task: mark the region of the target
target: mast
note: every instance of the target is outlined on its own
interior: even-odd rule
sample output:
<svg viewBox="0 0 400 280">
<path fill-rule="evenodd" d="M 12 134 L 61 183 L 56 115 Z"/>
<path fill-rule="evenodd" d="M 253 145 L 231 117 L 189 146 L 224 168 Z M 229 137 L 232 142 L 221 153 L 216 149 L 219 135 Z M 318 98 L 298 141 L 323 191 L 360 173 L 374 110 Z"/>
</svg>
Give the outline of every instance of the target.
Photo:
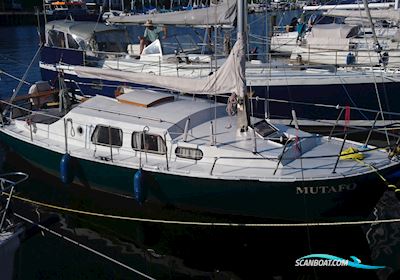
<svg viewBox="0 0 400 280">
<path fill-rule="evenodd" d="M 382 49 L 377 38 L 374 26 L 372 19 L 372 18 L 368 5 L 368 0 L 363 0 L 364 5 L 368 19 L 370 24 L 373 37 L 375 45 L 375 50 L 380 56 L 380 53 Z"/>
<path fill-rule="evenodd" d="M 249 121 L 248 102 L 247 91 L 245 80 L 245 62 L 244 62 L 241 69 L 244 79 L 244 85 L 237 85 L 238 106 L 237 113 L 238 117 L 237 122 L 239 132 L 244 132 L 248 131 Z M 244 57 L 241 59 L 245 60 L 246 52 L 246 43 L 247 19 L 246 21 L 247 15 L 247 1 L 237 0 L 237 41 L 241 40 L 243 45 L 244 50 L 242 54 Z"/>
<path fill-rule="evenodd" d="M 44 25 L 48 24 L 47 23 L 46 7 L 45 0 L 42 1 L 43 5 L 43 11 L 44 21 Z"/>
</svg>

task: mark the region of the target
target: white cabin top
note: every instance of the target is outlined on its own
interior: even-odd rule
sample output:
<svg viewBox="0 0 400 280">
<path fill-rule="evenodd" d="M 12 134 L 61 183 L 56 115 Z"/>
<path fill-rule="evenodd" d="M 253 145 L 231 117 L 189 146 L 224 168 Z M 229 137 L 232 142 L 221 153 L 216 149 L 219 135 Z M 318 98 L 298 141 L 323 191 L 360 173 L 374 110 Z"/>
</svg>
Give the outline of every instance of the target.
<svg viewBox="0 0 400 280">
<path fill-rule="evenodd" d="M 225 105 L 217 104 L 208 100 L 202 99 L 197 99 L 194 103 L 192 97 L 184 96 L 177 96 L 144 89 L 134 89 L 116 99 L 100 96 L 92 98 L 79 105 L 68 114 L 81 115 L 79 118 L 91 118 L 106 119 L 115 123 L 122 123 L 151 126 L 151 127 L 163 130 L 168 130 L 172 138 L 176 138 L 172 135 L 178 132 L 182 133 L 187 119 L 191 118 L 191 128 L 200 124 L 214 119 L 215 114 L 219 117 L 226 115 Z"/>
</svg>

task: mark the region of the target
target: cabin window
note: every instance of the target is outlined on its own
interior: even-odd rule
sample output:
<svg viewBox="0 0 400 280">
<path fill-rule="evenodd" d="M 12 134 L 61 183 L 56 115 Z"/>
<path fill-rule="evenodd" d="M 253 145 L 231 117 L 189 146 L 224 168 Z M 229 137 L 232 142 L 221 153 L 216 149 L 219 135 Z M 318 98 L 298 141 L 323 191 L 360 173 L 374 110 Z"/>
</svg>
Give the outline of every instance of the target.
<svg viewBox="0 0 400 280">
<path fill-rule="evenodd" d="M 63 32 L 58 31 L 54 30 L 49 30 L 48 33 L 48 42 L 49 46 L 63 48 L 67 47 L 66 46 L 65 41 L 65 37 Z"/>
<path fill-rule="evenodd" d="M 175 153 L 177 157 L 182 158 L 197 160 L 201 160 L 203 157 L 203 153 L 200 149 L 194 148 L 182 147 L 178 147 L 175 149 Z"/>
<path fill-rule="evenodd" d="M 159 135 L 141 132 L 133 132 L 132 135 L 132 148 L 135 150 L 153 153 L 164 154 L 166 153 L 166 147 L 164 139 Z"/>
<path fill-rule="evenodd" d="M 80 47 L 76 40 L 69 34 L 67 34 L 68 46 L 71 49 L 79 49 Z"/>
<path fill-rule="evenodd" d="M 121 30 L 119 31 L 115 30 L 115 31 L 96 32 L 94 36 L 95 41 L 97 44 L 97 51 L 104 52 L 126 52 L 127 47 L 130 42 L 125 31 Z"/>
<path fill-rule="evenodd" d="M 91 137 L 91 139 L 92 143 L 105 146 L 122 147 L 122 142 L 123 134 L 122 130 L 118 128 L 100 125 L 97 125 Z"/>
</svg>

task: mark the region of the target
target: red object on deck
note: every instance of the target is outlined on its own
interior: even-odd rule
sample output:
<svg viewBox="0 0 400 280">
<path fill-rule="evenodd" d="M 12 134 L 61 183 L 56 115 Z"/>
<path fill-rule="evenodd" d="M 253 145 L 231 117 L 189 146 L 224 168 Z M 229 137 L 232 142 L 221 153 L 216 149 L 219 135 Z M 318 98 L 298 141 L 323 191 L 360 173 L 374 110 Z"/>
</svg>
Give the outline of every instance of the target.
<svg viewBox="0 0 400 280">
<path fill-rule="evenodd" d="M 348 106 L 345 106 L 345 127 L 344 129 L 346 130 L 350 122 L 350 106 L 346 105 Z"/>
</svg>

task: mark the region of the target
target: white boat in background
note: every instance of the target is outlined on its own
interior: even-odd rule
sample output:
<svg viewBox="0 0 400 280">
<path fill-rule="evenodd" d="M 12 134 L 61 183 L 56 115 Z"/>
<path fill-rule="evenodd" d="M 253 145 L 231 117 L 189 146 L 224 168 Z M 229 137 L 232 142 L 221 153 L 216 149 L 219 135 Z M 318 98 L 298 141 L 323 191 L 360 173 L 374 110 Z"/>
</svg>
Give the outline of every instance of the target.
<svg viewBox="0 0 400 280">
<path fill-rule="evenodd" d="M 386 28 L 378 29 L 377 36 L 380 46 L 380 51 L 376 51 L 376 44 L 372 34 L 364 31 L 359 25 L 339 24 L 327 24 L 323 25 L 315 25 L 303 40 L 293 49 L 290 59 L 297 60 L 301 57 L 302 62 L 306 63 L 339 65 L 346 64 L 371 65 L 369 66 L 382 65 L 393 67 L 400 67 L 400 32 L 397 27 L 388 29 Z"/>
<path fill-rule="evenodd" d="M 252 0 L 248 5 L 248 12 L 251 13 L 264 13 L 271 9 L 270 6 L 270 4 L 265 1 L 254 2 L 254 0 Z"/>
<path fill-rule="evenodd" d="M 379 64 L 380 55 L 373 55 L 375 42 L 372 33 L 372 29 L 364 5 L 360 4 L 346 4 L 342 5 L 333 5 L 305 6 L 302 12 L 315 12 L 310 18 L 304 21 L 307 25 L 306 30 L 300 38 L 294 23 L 292 27 L 281 28 L 271 36 L 271 51 L 286 54 L 292 54 L 290 59 L 294 60 L 300 56 L 304 62 L 333 64 L 338 65 L 346 63 L 346 58 L 350 51 L 355 51 L 356 63 L 363 64 Z M 399 53 L 397 52 L 399 36 L 398 33 L 398 23 L 400 18 L 400 14 L 396 9 L 396 3 L 371 3 L 368 5 L 374 24 L 374 28 L 383 52 L 387 52 L 389 56 L 389 63 L 393 63 L 392 66 L 397 66 Z M 360 27 L 358 33 L 347 34 L 345 30 L 356 26 Z M 322 26 L 328 23 L 333 23 L 346 24 L 342 27 Z M 336 33 L 332 29 L 342 29 L 344 33 Z M 315 26 L 319 30 L 313 33 L 312 30 Z M 350 39 L 351 42 L 345 42 L 344 39 Z M 373 57 L 368 62 L 369 56 Z"/>
<path fill-rule="evenodd" d="M 120 15 L 124 12 L 123 11 L 115 10 L 109 10 L 111 11 L 104 12 L 102 15 L 102 20 L 105 21 L 109 20 L 110 18 L 115 17 L 122 16 Z"/>
<path fill-rule="evenodd" d="M 394 3 L 369 3 L 365 0 L 363 4 L 311 7 L 312 8 L 305 7 L 304 10 L 328 10 L 323 14 L 338 17 L 345 17 L 347 22 L 358 23 L 355 25 L 350 24 L 341 26 L 315 26 L 305 40 L 292 52 L 291 59 L 301 59 L 306 62 L 313 63 L 340 64 L 346 61 L 346 64 L 377 65 L 396 67 L 400 67 L 400 54 L 399 45 L 400 39 L 398 27 L 400 16 L 398 9 L 398 0 Z M 376 23 L 382 20 L 386 34 L 377 31 Z M 355 32 L 356 26 L 363 27 L 362 32 Z"/>
</svg>

